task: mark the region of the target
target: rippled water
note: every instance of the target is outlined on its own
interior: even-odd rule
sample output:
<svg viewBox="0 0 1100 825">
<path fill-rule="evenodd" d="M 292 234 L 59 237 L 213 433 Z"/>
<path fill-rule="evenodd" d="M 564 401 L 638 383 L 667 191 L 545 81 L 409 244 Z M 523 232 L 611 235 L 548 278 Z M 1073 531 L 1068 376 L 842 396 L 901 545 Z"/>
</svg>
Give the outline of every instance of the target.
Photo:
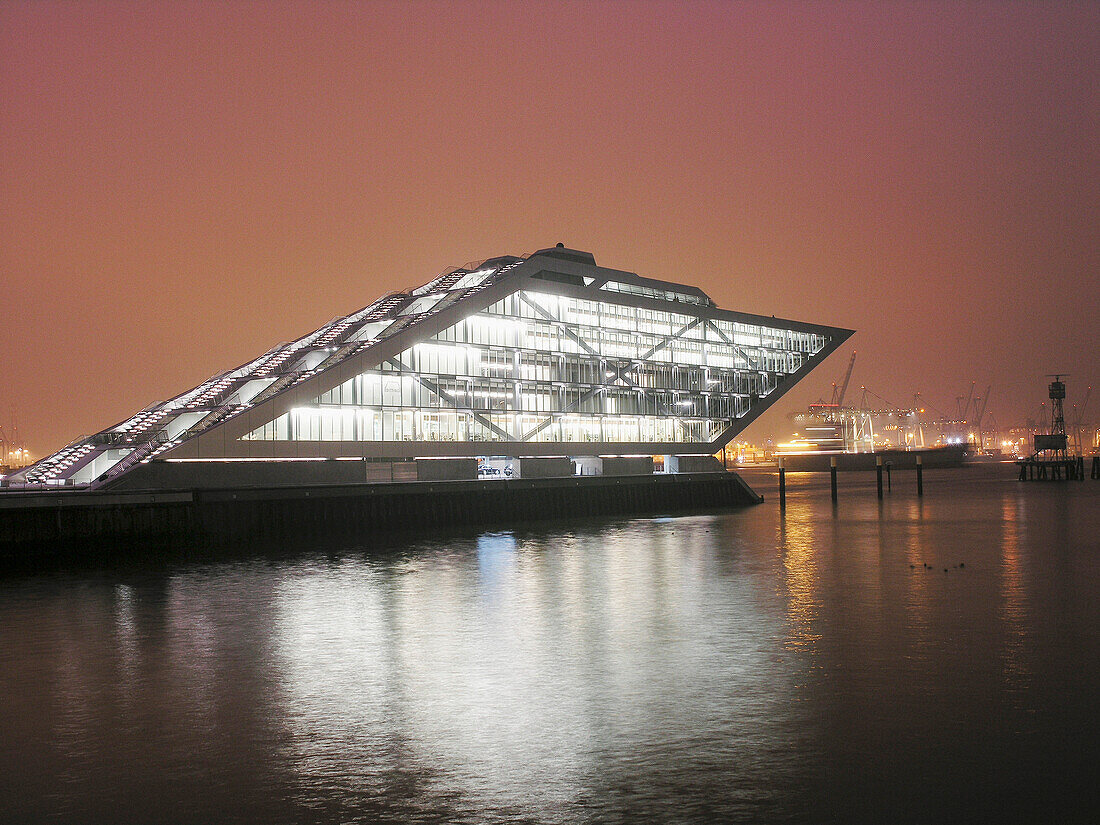
<svg viewBox="0 0 1100 825">
<path fill-rule="evenodd" d="M 833 511 L 826 477 L 792 475 L 786 515 L 777 511 L 773 474 L 749 477 L 769 501 L 758 507 L 712 515 L 525 525 L 512 531 L 395 539 L 386 547 L 275 549 L 224 563 L 160 565 L 156 570 L 70 571 L 0 580 L 0 811 L 7 821 L 136 822 L 256 821 L 531 822 L 750 822 L 1095 821 L 1094 747 L 1100 740 L 1100 483 L 1018 484 L 1010 466 L 927 472 L 925 499 L 916 498 L 911 474 L 895 474 L 894 491 L 878 503 L 872 474 L 841 475 L 841 504 Z"/>
</svg>

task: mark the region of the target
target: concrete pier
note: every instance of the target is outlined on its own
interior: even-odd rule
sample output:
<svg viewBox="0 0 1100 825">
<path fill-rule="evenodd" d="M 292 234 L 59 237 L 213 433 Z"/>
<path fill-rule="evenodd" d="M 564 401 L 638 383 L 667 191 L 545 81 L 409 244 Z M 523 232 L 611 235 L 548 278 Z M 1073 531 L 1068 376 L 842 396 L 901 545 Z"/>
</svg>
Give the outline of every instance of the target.
<svg viewBox="0 0 1100 825">
<path fill-rule="evenodd" d="M 1020 468 L 1018 480 L 1023 481 L 1041 481 L 1084 480 L 1085 473 L 1083 456 L 1071 456 L 1066 458 L 1029 458 L 1015 462 Z"/>
<path fill-rule="evenodd" d="M 750 505 L 763 500 L 736 473 L 711 473 L 423 482 L 264 488 L 231 488 L 142 493 L 107 493 L 64 491 L 53 493 L 5 493 L 0 496 L 0 566 L 24 566 L 53 556 L 76 557 L 110 548 L 139 560 L 149 545 L 184 547 L 206 543 L 231 544 L 317 536 L 350 539 L 388 530 L 480 524 L 500 526 L 541 519 L 605 515 L 648 514 Z"/>
<path fill-rule="evenodd" d="M 784 456 L 785 466 L 789 472 L 829 472 L 834 459 L 839 472 L 877 470 L 879 460 L 885 465 L 889 464 L 894 469 L 915 469 L 919 460 L 925 469 L 933 469 L 965 466 L 965 446 L 953 446 L 915 450 L 882 450 L 872 453 L 815 453 L 789 454 Z"/>
</svg>

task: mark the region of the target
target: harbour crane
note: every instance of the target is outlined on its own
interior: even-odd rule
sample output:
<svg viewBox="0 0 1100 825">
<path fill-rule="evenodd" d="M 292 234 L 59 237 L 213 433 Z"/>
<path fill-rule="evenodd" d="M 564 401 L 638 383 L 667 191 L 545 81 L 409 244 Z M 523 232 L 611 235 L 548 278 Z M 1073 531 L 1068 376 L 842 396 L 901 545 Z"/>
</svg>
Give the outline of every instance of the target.
<svg viewBox="0 0 1100 825">
<path fill-rule="evenodd" d="M 978 440 L 978 450 L 983 451 L 984 445 L 982 431 L 982 422 L 985 412 L 991 387 L 990 384 L 985 392 L 984 396 L 981 396 L 974 399 L 974 404 L 975 416 L 974 425 Z"/>
<path fill-rule="evenodd" d="M 11 468 L 18 468 L 25 465 L 27 452 L 24 443 L 20 441 L 18 430 L 13 417 L 7 431 L 0 422 L 0 466 L 5 466 Z"/>
<path fill-rule="evenodd" d="M 830 405 L 838 407 L 842 405 L 850 380 L 856 358 L 857 352 L 853 351 L 841 386 L 838 391 L 837 385 L 833 383 L 833 393 Z"/>
<path fill-rule="evenodd" d="M 1082 456 L 1081 426 L 1084 416 L 1091 394 L 1092 386 L 1087 387 L 1083 402 L 1079 407 L 1074 403 L 1071 423 L 1073 427 L 1076 453 Z"/>
<path fill-rule="evenodd" d="M 972 381 L 965 405 L 961 405 L 962 400 L 962 396 L 956 396 L 957 410 L 957 421 L 965 421 L 972 400 L 976 382 Z"/>
<path fill-rule="evenodd" d="M 998 425 L 994 414 L 991 411 L 988 417 L 990 431 L 996 433 L 1000 429 Z"/>
<path fill-rule="evenodd" d="M 923 414 L 925 409 L 930 410 L 932 415 L 937 417 L 937 420 L 946 422 L 950 417 L 945 414 L 937 407 L 925 399 L 919 390 L 914 395 L 914 407 L 919 413 Z"/>
</svg>

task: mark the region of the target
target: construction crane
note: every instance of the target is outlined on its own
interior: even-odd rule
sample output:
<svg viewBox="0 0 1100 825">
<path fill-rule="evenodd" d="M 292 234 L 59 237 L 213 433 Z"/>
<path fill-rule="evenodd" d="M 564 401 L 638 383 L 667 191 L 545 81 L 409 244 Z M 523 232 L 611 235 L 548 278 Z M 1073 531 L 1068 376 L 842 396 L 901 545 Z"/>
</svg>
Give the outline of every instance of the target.
<svg viewBox="0 0 1100 825">
<path fill-rule="evenodd" d="M 857 353 L 853 351 L 841 386 L 838 391 L 837 385 L 833 383 L 833 392 L 831 405 L 838 407 L 842 405 L 851 377 Z"/>
</svg>

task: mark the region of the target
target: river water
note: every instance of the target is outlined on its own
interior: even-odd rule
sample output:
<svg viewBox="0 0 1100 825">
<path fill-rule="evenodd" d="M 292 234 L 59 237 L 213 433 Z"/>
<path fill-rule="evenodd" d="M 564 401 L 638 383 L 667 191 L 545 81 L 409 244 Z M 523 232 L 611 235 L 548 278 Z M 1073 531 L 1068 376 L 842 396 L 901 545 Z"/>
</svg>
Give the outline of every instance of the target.
<svg viewBox="0 0 1100 825">
<path fill-rule="evenodd" d="M 231 561 L 61 571 L 0 579 L 0 817 L 10 822 L 794 822 L 1097 821 L 1096 751 L 1100 734 L 1100 481 L 1020 484 L 1009 465 L 925 472 L 925 497 L 917 499 L 913 473 L 894 473 L 894 489 L 879 503 L 872 474 L 841 474 L 840 502 L 834 510 L 825 476 L 791 475 L 786 513 L 778 509 L 774 473 L 745 476 L 768 499 L 763 505 L 717 514 L 525 524 L 511 530 L 373 539 L 369 547 L 323 546 L 245 551 Z"/>
</svg>

